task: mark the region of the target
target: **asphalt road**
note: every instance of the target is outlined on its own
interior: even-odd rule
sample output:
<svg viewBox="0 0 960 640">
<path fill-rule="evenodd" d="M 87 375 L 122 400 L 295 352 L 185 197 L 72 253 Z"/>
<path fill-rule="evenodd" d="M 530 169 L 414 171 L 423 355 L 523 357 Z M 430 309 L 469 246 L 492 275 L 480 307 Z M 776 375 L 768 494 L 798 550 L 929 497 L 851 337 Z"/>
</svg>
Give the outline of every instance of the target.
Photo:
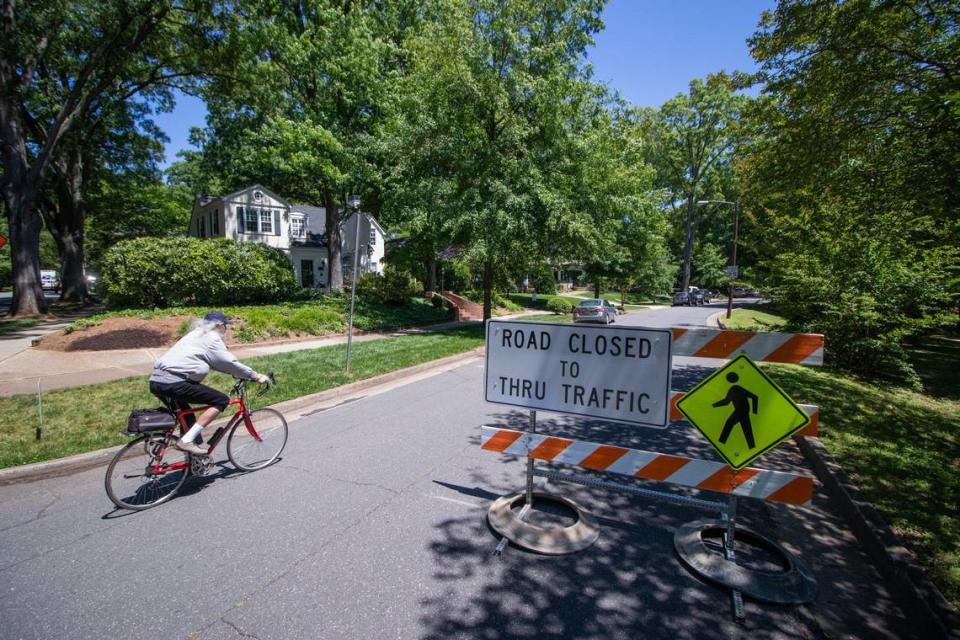
<svg viewBox="0 0 960 640">
<path fill-rule="evenodd" d="M 452 370 L 309 415 L 292 423 L 289 445 L 280 463 L 253 474 L 236 473 L 224 460 L 212 476 L 191 479 L 181 495 L 166 505 L 139 514 L 115 511 L 103 491 L 103 469 L 0 489 L 0 638 L 178 638 L 203 639 L 250 638 L 439 638 L 743 638 L 910 637 L 906 623 L 825 495 L 819 490 L 812 509 L 741 500 L 743 518 L 805 559 L 818 577 L 822 592 L 814 603 L 797 608 L 748 602 L 745 626 L 733 623 L 728 592 L 697 579 L 680 564 L 673 551 L 672 534 L 678 525 L 711 514 L 623 494 L 556 484 L 547 485 L 586 504 L 599 520 L 603 532 L 594 547 L 575 555 L 547 558 L 510 546 L 500 558 L 491 554 L 498 540 L 484 521 L 491 500 L 522 487 L 525 462 L 479 450 L 480 424 L 525 425 L 527 413 L 485 403 L 482 398 L 483 362 L 478 358 Z M 655 430 L 542 413 L 538 424 L 543 431 L 613 444 L 713 457 L 700 438 L 689 426 Z M 711 310 L 682 308 L 620 317 L 620 323 L 666 326 L 705 317 Z M 762 459 L 766 468 L 798 469 L 804 465 L 794 445 L 788 444 Z M 695 364 L 676 363 L 675 388 L 687 387 L 707 371 Z M 743 561 L 770 568 L 762 557 L 743 554 Z"/>
</svg>

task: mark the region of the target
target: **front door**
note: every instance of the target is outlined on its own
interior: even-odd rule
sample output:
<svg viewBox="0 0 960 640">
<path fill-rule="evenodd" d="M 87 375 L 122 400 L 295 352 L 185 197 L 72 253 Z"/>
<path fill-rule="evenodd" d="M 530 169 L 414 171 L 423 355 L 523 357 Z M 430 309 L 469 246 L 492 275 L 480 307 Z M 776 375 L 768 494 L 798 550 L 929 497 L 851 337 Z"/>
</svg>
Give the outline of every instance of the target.
<svg viewBox="0 0 960 640">
<path fill-rule="evenodd" d="M 314 274 L 313 260 L 302 259 L 301 262 L 301 285 L 305 288 L 313 288 L 315 283 Z"/>
</svg>

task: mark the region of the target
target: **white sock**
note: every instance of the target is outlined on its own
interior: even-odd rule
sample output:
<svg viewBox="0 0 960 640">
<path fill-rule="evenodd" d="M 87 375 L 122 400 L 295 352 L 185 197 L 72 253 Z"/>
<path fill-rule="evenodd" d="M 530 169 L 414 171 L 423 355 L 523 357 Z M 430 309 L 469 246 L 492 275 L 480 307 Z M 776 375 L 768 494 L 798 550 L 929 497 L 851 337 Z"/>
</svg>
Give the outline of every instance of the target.
<svg viewBox="0 0 960 640">
<path fill-rule="evenodd" d="M 187 432 L 187 433 L 182 436 L 180 440 L 181 443 L 189 443 L 193 442 L 203 429 L 203 426 L 196 422 Z"/>
</svg>

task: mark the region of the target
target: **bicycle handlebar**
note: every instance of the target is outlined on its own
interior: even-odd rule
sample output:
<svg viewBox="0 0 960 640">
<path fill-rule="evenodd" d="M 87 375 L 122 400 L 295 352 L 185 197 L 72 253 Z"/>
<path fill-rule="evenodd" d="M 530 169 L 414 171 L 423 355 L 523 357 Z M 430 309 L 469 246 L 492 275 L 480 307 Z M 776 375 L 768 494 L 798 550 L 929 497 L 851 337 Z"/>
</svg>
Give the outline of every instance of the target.
<svg viewBox="0 0 960 640">
<path fill-rule="evenodd" d="M 262 389 L 257 392 L 256 397 L 259 397 L 265 394 L 270 388 L 276 384 L 276 377 L 275 372 L 271 369 L 265 374 L 268 378 L 268 382 L 261 385 Z M 236 382 L 232 390 L 232 394 L 239 394 L 245 387 L 248 382 L 253 382 L 252 380 L 239 378 L 234 378 Z"/>
</svg>

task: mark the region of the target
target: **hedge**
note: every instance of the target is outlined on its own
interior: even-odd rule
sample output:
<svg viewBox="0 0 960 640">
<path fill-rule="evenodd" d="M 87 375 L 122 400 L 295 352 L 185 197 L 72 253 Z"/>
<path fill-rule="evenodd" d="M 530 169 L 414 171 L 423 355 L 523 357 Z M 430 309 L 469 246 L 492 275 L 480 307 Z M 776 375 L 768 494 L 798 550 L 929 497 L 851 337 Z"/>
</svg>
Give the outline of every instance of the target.
<svg viewBox="0 0 960 640">
<path fill-rule="evenodd" d="M 210 239 L 188 238 L 160 238 L 148 237 L 121 242 L 109 249 L 104 258 L 101 270 L 101 291 L 109 308 L 138 307 L 150 308 L 190 304 L 234 304 L 274 302 L 289 298 L 296 290 L 295 276 L 289 258 L 280 250 L 257 243 L 245 243 L 223 238 Z"/>
</svg>

